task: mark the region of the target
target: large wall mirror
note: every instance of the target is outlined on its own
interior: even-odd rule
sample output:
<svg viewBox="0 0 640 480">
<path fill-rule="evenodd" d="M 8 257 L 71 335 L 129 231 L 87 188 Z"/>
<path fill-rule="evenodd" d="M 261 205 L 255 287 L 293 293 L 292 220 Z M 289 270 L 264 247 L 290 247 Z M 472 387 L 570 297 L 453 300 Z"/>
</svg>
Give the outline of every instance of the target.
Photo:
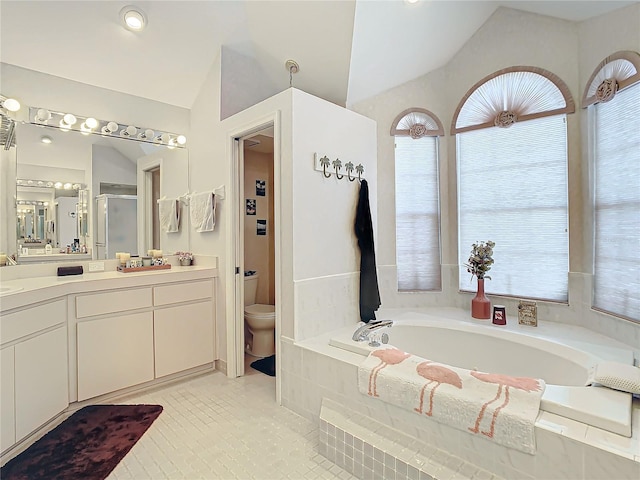
<svg viewBox="0 0 640 480">
<path fill-rule="evenodd" d="M 189 191 L 189 161 L 187 149 L 163 146 L 130 139 L 68 131 L 59 128 L 23 123 L 16 126 L 15 182 L 16 186 L 16 216 L 7 216 L 5 231 L 16 235 L 9 239 L 9 245 L 14 244 L 19 263 L 89 259 L 115 259 L 115 251 L 144 255 L 149 248 L 161 249 L 167 253 L 189 249 L 188 218 L 184 217 L 178 233 L 164 233 L 159 227 L 156 200 L 163 197 L 177 198 Z"/>
</svg>

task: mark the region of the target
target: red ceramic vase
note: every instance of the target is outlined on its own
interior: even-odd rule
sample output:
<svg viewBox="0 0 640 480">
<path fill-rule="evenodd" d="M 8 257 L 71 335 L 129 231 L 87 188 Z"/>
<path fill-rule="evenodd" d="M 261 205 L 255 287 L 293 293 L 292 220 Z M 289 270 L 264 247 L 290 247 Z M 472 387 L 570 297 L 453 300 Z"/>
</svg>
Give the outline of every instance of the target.
<svg viewBox="0 0 640 480">
<path fill-rule="evenodd" d="M 484 278 L 477 278 L 477 291 L 476 295 L 472 300 L 471 310 L 473 318 L 482 319 L 491 319 L 491 303 L 489 299 L 485 296 L 484 285 Z"/>
</svg>

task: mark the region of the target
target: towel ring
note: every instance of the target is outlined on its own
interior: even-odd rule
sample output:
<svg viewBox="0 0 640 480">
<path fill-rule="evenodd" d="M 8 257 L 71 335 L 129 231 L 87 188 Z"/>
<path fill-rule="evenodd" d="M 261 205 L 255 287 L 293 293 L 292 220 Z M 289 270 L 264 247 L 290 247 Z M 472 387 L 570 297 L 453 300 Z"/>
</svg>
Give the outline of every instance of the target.
<svg viewBox="0 0 640 480">
<path fill-rule="evenodd" d="M 335 169 L 336 174 L 335 172 L 337 178 L 341 180 L 344 176 L 345 175 L 341 175 L 337 172 L 342 168 L 342 163 L 338 158 L 332 162 Z"/>
</svg>

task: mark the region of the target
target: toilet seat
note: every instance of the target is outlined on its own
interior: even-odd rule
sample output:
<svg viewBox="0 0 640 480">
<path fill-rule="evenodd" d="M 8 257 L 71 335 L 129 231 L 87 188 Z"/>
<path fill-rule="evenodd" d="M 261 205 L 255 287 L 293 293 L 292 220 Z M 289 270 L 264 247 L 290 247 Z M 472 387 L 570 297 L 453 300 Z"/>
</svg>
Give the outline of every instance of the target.
<svg viewBox="0 0 640 480">
<path fill-rule="evenodd" d="M 273 305 L 257 304 L 245 306 L 245 316 L 250 318 L 261 319 L 270 319 L 275 317 L 275 306 Z"/>
</svg>

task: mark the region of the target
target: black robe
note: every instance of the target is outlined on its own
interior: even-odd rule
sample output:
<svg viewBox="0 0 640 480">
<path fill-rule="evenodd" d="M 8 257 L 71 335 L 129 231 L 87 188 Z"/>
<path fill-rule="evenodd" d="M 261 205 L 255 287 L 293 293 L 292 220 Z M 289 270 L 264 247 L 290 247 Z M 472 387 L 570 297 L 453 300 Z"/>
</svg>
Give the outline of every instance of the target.
<svg viewBox="0 0 640 480">
<path fill-rule="evenodd" d="M 371 320 L 376 320 L 375 312 L 381 304 L 380 300 L 376 268 L 373 229 L 369 201 L 369 192 L 368 185 L 366 180 L 362 180 L 360 189 L 355 221 L 355 231 L 361 253 L 360 274 L 360 316 L 362 321 L 367 323 Z"/>
</svg>

